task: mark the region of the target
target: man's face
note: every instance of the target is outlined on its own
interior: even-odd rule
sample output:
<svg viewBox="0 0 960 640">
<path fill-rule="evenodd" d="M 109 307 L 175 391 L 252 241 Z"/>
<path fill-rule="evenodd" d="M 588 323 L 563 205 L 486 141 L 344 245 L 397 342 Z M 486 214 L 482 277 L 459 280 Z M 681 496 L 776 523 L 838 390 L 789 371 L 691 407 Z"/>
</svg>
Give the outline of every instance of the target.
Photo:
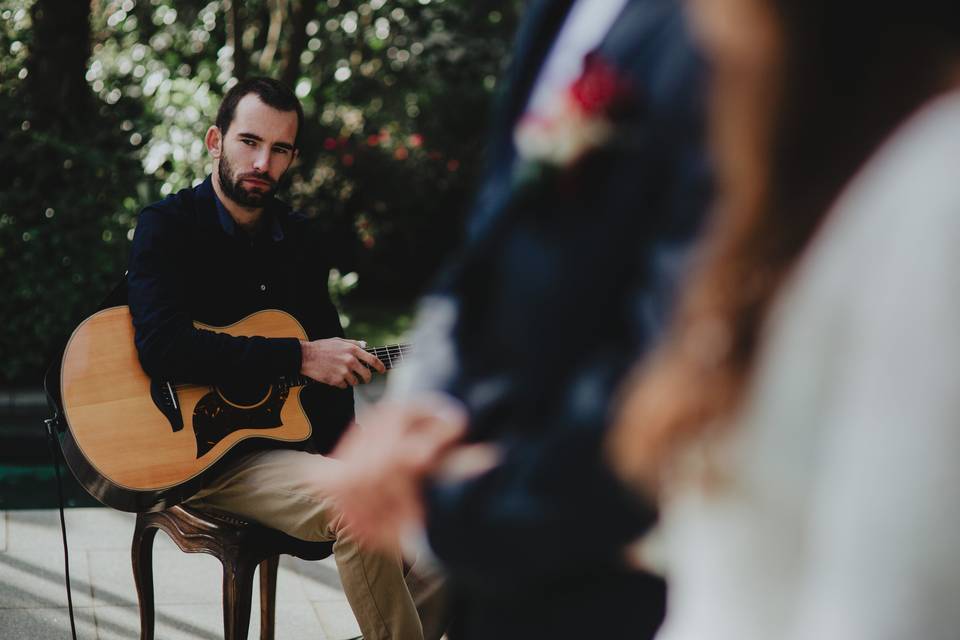
<svg viewBox="0 0 960 640">
<path fill-rule="evenodd" d="M 295 112 L 280 111 L 265 104 L 254 94 L 248 94 L 241 99 L 225 135 L 221 132 L 212 142 L 208 131 L 208 146 L 218 162 L 217 175 L 223 193 L 242 207 L 261 208 L 277 190 L 279 180 L 289 167 L 296 155 L 294 144 L 297 131 L 297 116 Z"/>
</svg>

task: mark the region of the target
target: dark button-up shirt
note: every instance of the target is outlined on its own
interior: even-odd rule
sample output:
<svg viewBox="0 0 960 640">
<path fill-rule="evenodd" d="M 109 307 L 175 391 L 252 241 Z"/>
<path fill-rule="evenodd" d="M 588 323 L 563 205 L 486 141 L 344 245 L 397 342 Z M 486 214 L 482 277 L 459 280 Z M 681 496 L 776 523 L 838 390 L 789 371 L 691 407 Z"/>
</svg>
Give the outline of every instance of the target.
<svg viewBox="0 0 960 640">
<path fill-rule="evenodd" d="M 242 384 L 248 382 L 267 382 L 300 372 L 301 350 L 297 338 L 238 337 L 195 328 L 194 321 L 213 326 L 227 326 L 259 310 L 280 309 L 295 316 L 311 340 L 344 335 L 327 289 L 328 255 L 317 240 L 308 221 L 275 198 L 267 204 L 258 234 L 251 236 L 238 227 L 216 196 L 209 177 L 204 182 L 146 207 L 139 216 L 129 264 L 129 301 L 135 328 L 135 341 L 143 369 L 154 379 L 207 384 Z M 314 445 L 323 451 L 334 442 L 352 414 L 352 392 L 312 384 L 300 396 L 315 429 Z"/>
</svg>

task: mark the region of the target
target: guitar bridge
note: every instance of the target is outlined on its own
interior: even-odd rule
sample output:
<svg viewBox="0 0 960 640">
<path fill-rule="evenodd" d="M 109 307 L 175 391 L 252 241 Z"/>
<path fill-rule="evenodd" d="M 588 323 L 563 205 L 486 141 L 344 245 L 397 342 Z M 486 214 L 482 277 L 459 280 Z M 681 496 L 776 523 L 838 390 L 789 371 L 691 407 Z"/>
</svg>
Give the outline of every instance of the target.
<svg viewBox="0 0 960 640">
<path fill-rule="evenodd" d="M 173 432 L 181 431 L 184 427 L 183 417 L 180 408 L 179 399 L 172 384 L 168 382 L 160 382 L 152 380 L 150 385 L 151 397 L 155 405 L 170 423 Z"/>
</svg>

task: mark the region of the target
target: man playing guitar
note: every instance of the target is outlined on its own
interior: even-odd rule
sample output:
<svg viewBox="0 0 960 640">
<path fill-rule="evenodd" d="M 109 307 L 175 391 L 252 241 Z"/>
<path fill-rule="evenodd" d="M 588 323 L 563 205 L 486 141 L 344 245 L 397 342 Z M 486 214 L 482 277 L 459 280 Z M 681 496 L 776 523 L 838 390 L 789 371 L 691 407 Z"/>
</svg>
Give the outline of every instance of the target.
<svg viewBox="0 0 960 640">
<path fill-rule="evenodd" d="M 204 141 L 212 159 L 213 174 L 196 187 L 183 190 L 145 208 L 139 216 L 128 269 L 129 299 L 139 360 L 151 379 L 214 385 L 253 397 L 266 381 L 301 375 L 323 384 L 306 387 L 299 398 L 314 427 L 307 449 L 233 450 L 189 502 L 233 512 L 307 541 L 334 540 L 334 554 L 345 592 L 365 638 L 419 640 L 432 625 L 422 624 L 406 582 L 400 555 L 367 552 L 341 526 L 340 510 L 324 489 L 326 479 L 335 475 L 338 462 L 321 454 L 329 450 L 353 418 L 353 386 L 370 380 L 372 370 L 384 372 L 384 365 L 358 342 L 344 339 L 338 316 L 326 290 L 327 258 L 309 239 L 307 220 L 273 197 L 281 178 L 297 156 L 304 111 L 291 90 L 268 78 L 253 78 L 238 83 L 222 100 L 215 124 L 209 128 Z M 265 308 L 287 311 L 300 322 L 310 339 L 235 336 L 196 327 L 194 322 L 223 327 Z"/>
</svg>

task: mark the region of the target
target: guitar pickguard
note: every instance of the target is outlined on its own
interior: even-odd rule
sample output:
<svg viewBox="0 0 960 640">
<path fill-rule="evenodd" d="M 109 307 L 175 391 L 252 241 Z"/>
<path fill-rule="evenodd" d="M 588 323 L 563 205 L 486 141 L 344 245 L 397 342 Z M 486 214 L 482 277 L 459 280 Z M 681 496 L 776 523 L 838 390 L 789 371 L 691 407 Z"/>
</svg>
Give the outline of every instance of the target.
<svg viewBox="0 0 960 640">
<path fill-rule="evenodd" d="M 221 393 L 215 389 L 203 396 L 194 408 L 192 421 L 197 445 L 196 458 L 201 458 L 229 434 L 235 431 L 245 429 L 268 429 L 282 426 L 281 411 L 290 391 L 284 386 L 271 386 L 267 396 L 263 401 L 252 407 L 237 406 L 225 400 Z"/>
<path fill-rule="evenodd" d="M 174 386 L 168 382 L 160 382 L 151 380 L 150 388 L 151 398 L 156 406 L 169 422 L 173 432 L 181 431 L 184 427 L 183 420 L 180 410 L 178 397 Z"/>
</svg>

